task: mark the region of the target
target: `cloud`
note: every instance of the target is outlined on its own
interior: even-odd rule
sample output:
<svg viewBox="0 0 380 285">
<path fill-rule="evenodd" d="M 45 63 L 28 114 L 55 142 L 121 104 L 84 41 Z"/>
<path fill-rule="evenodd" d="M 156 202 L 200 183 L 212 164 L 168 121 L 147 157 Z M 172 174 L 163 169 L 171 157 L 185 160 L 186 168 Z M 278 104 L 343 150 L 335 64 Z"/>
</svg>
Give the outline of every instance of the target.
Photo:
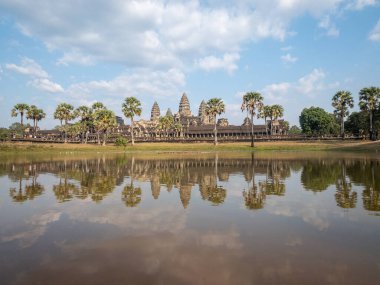
<svg viewBox="0 0 380 285">
<path fill-rule="evenodd" d="M 53 82 L 46 78 L 40 78 L 36 79 L 33 79 L 35 80 L 29 82 L 30 85 L 40 90 L 45 91 L 52 93 L 59 93 L 64 91 L 64 89 L 58 84 Z"/>
<path fill-rule="evenodd" d="M 23 58 L 21 61 L 21 65 L 9 64 L 5 64 L 6 68 L 13 71 L 24 75 L 28 75 L 35 78 L 47 78 L 49 77 L 47 72 L 46 71 L 42 69 L 42 67 L 33 60 L 28 58 Z"/>
<path fill-rule="evenodd" d="M 7 69 L 21 74 L 26 75 L 32 78 L 32 80 L 28 82 L 28 84 L 40 90 L 45 91 L 52 93 L 59 93 L 64 91 L 63 87 L 57 83 L 54 82 L 49 79 L 50 77 L 48 73 L 37 63 L 33 59 L 27 58 L 23 58 L 20 65 L 12 64 L 6 64 Z"/>
<path fill-rule="evenodd" d="M 289 53 L 285 54 L 287 55 L 281 56 L 281 60 L 286 64 L 290 64 L 294 63 L 299 59 L 296 57 L 291 56 L 291 54 Z"/>
<path fill-rule="evenodd" d="M 372 6 L 376 5 L 378 2 L 377 0 L 353 0 L 355 1 L 351 1 L 346 7 L 347 9 L 354 10 L 361 10 L 365 8 L 365 7 Z"/>
<path fill-rule="evenodd" d="M 325 77 L 325 73 L 320 69 L 315 69 L 309 74 L 304 76 L 299 79 L 296 88 L 300 93 L 305 94 L 311 94 L 315 92 L 317 90 L 322 90 L 324 87 L 323 80 Z"/>
<path fill-rule="evenodd" d="M 271 84 L 266 86 L 262 89 L 262 93 L 265 94 L 265 98 L 268 99 L 269 102 L 274 103 L 278 103 L 284 100 L 289 91 L 292 87 L 292 84 L 288 82 L 281 82 L 283 83 Z"/>
<path fill-rule="evenodd" d="M 143 105 L 143 113 L 142 117 L 148 116 L 147 110 L 151 108 L 153 101 L 158 99 L 162 102 L 162 99 L 169 100 L 177 99 L 183 90 L 185 83 L 185 76 L 183 72 L 178 69 L 171 69 L 164 71 L 148 69 L 134 69 L 133 71 L 122 74 L 110 80 L 97 80 L 80 82 L 69 86 L 66 90 L 66 100 L 75 105 L 90 105 L 96 101 L 101 101 L 109 108 L 116 110 L 120 110 L 120 101 L 129 96 L 140 97 Z"/>
<path fill-rule="evenodd" d="M 380 39 L 380 19 L 372 30 L 369 35 L 369 39 L 373 41 L 378 41 L 379 43 Z"/>
<path fill-rule="evenodd" d="M 291 46 L 284 46 L 286 47 L 282 47 L 281 50 L 284 51 L 289 51 L 293 49 L 293 47 Z"/>
<path fill-rule="evenodd" d="M 319 23 L 319 27 L 325 30 L 326 30 L 326 35 L 328 36 L 335 37 L 339 36 L 339 31 L 336 27 L 334 23 L 331 22 L 330 17 L 331 16 L 325 16 L 324 19 L 323 17 Z"/>
<path fill-rule="evenodd" d="M 236 61 L 240 59 L 240 58 L 239 54 L 235 53 L 229 54 L 231 53 L 226 53 L 222 58 L 218 58 L 213 56 L 203 57 L 205 58 L 200 59 L 197 65 L 202 69 L 208 71 L 217 70 L 222 69 L 220 70 L 225 70 L 230 74 L 234 72 L 238 67 L 236 63 Z"/>
<path fill-rule="evenodd" d="M 206 6 L 200 1 L 172 1 L 156 0 L 132 1 L 114 0 L 107 2 L 85 0 L 81 1 L 69 0 L 59 4 L 59 10 L 55 1 L 35 0 L 32 5 L 26 0 L 15 1 L 3 0 L 0 5 L 2 10 L 11 13 L 21 32 L 28 36 L 43 41 L 48 49 L 60 52 L 64 55 L 56 62 L 63 65 L 74 64 L 90 65 L 99 62 L 111 62 L 134 68 L 161 68 L 165 70 L 176 67 L 185 70 L 195 64 L 201 64 L 204 70 L 221 69 L 231 72 L 237 68 L 235 63 L 241 50 L 246 43 L 267 38 L 283 40 L 293 33 L 288 29 L 294 19 L 305 14 L 309 14 L 318 19 L 335 11 L 340 4 L 341 0 L 302 1 L 304 0 L 233 1 L 209 1 Z M 221 54 L 225 55 L 221 58 L 217 58 Z M 75 12 L 71 7 L 76 7 Z"/>
<path fill-rule="evenodd" d="M 95 61 L 94 61 L 93 57 L 92 57 L 88 55 L 84 55 L 79 52 L 65 52 L 63 56 L 57 62 L 58 65 L 64 65 L 66 66 L 72 63 L 78 64 L 86 66 L 94 65 Z"/>
</svg>

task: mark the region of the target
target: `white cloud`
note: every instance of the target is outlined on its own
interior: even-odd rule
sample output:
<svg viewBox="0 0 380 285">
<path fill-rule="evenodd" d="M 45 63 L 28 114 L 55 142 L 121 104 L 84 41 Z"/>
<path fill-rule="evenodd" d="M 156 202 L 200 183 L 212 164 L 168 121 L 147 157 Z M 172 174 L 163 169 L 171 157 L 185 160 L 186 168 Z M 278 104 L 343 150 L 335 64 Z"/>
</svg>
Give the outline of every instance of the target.
<svg viewBox="0 0 380 285">
<path fill-rule="evenodd" d="M 64 91 L 63 87 L 57 83 L 54 82 L 49 79 L 50 77 L 48 73 L 37 63 L 33 59 L 27 58 L 23 58 L 20 65 L 12 64 L 6 64 L 6 68 L 10 70 L 21 74 L 26 75 L 32 78 L 32 80 L 28 82 L 28 84 L 40 90 L 45 91 L 52 93 L 58 93 Z"/>
<path fill-rule="evenodd" d="M 100 101 L 104 102 L 106 106 L 116 111 L 120 109 L 120 101 L 129 96 L 135 96 L 141 98 L 143 105 L 146 100 L 150 106 L 144 106 L 143 111 L 147 112 L 154 100 L 154 99 L 169 100 L 177 99 L 182 92 L 185 85 L 185 76 L 183 72 L 178 69 L 172 69 L 165 71 L 154 71 L 150 69 L 136 69 L 132 72 L 123 74 L 110 80 L 102 80 L 76 83 L 68 87 L 66 91 L 67 97 L 67 101 L 76 105 L 90 105 L 96 101 Z M 149 114 L 143 114 L 143 117 Z"/>
<path fill-rule="evenodd" d="M 339 36 L 339 31 L 334 23 L 331 22 L 330 16 L 324 16 L 319 23 L 319 27 L 325 30 L 326 30 L 326 35 L 328 36 L 335 37 Z"/>
<path fill-rule="evenodd" d="M 58 60 L 57 63 L 59 65 L 64 65 L 66 66 L 72 63 L 77 64 L 84 65 L 88 65 L 86 66 L 92 65 L 95 63 L 93 57 L 92 57 L 88 55 L 87 56 L 82 54 L 78 52 L 66 52 L 68 53 L 64 53 L 63 57 Z"/>
<path fill-rule="evenodd" d="M 361 10 L 366 7 L 371 6 L 373 6 L 377 4 L 379 2 L 376 0 L 354 0 L 349 3 L 346 8 L 352 10 Z"/>
<path fill-rule="evenodd" d="M 203 69 L 207 71 L 216 70 L 220 69 L 225 70 L 229 73 L 231 73 L 237 69 L 238 67 L 236 63 L 236 61 L 240 58 L 239 54 L 235 53 L 229 54 L 231 53 L 227 53 L 221 58 L 219 58 L 212 56 L 205 57 L 199 60 L 198 64 L 199 68 Z"/>
<path fill-rule="evenodd" d="M 369 39 L 373 41 L 380 41 L 380 19 L 372 30 L 369 35 Z"/>
<path fill-rule="evenodd" d="M 287 100 L 287 98 L 286 98 L 289 94 L 290 89 L 294 87 L 293 86 L 292 84 L 288 82 L 283 82 L 281 83 L 269 84 L 262 89 L 261 92 L 266 100 L 267 104 L 278 104 Z"/>
<path fill-rule="evenodd" d="M 298 81 L 296 88 L 301 94 L 311 94 L 318 90 L 322 90 L 325 86 L 323 82 L 323 80 L 326 76 L 322 69 L 314 69 L 311 73 L 305 76 L 300 78 Z"/>
<path fill-rule="evenodd" d="M 284 46 L 286 47 L 282 47 L 281 50 L 284 51 L 289 51 L 293 49 L 293 47 L 291 46 Z"/>
<path fill-rule="evenodd" d="M 52 93 L 59 93 L 64 91 L 64 89 L 58 84 L 53 82 L 46 78 L 37 78 L 39 79 L 35 79 L 29 82 L 30 85 L 40 90 L 45 91 Z"/>
<path fill-rule="evenodd" d="M 47 72 L 46 71 L 42 69 L 42 67 L 33 60 L 29 58 L 23 58 L 21 61 L 21 65 L 10 64 L 6 64 L 6 68 L 15 72 L 37 78 L 47 78 L 49 77 Z"/>
<path fill-rule="evenodd" d="M 294 57 L 289 53 L 283 56 L 281 56 L 281 59 L 284 63 L 289 64 L 295 63 L 298 59 L 297 57 Z"/>
<path fill-rule="evenodd" d="M 21 31 L 28 36 L 42 40 L 49 49 L 61 51 L 64 55 L 58 60 L 57 64 L 93 64 L 99 61 L 112 62 L 128 66 L 129 68 L 138 67 L 150 68 L 164 67 L 164 70 L 175 67 L 184 70 L 195 62 L 209 68 L 222 68 L 230 73 L 236 68 L 235 61 L 243 45 L 248 42 L 268 38 L 283 40 L 293 32 L 288 30 L 291 22 L 297 17 L 308 13 L 318 18 L 335 11 L 341 2 L 340 0 L 322 0 L 318 1 L 288 0 L 249 1 L 241 0 L 237 2 L 223 1 L 210 1 L 207 6 L 200 1 L 174 1 L 154 0 L 132 1 L 114 0 L 109 2 L 85 0 L 81 1 L 69 0 L 59 4 L 59 10 L 55 1 L 35 0 L 31 6 L 28 0 L 15 1 L 11 0 L 2 0 L 2 10 L 12 13 Z M 232 55 L 234 59 L 216 58 L 218 54 Z M 76 7 L 75 12 L 71 7 Z"/>
</svg>

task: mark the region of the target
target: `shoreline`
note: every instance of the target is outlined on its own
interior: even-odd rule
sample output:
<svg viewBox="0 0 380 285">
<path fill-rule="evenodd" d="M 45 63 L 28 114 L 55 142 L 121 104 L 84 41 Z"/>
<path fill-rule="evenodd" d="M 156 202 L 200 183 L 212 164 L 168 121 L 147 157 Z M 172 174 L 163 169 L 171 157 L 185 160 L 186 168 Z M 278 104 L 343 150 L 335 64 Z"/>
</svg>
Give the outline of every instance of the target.
<svg viewBox="0 0 380 285">
<path fill-rule="evenodd" d="M 242 152 L 271 151 L 339 151 L 362 152 L 369 152 L 380 153 L 380 141 L 373 142 L 371 141 L 340 141 L 314 141 L 300 142 L 288 141 L 266 142 L 256 142 L 254 148 L 251 148 L 249 142 L 239 143 L 219 143 L 216 147 L 211 143 L 138 143 L 133 146 L 129 145 L 125 147 L 121 147 L 109 144 L 105 146 L 90 144 L 65 144 L 18 142 L 17 143 L 11 142 L 0 143 L 0 154 L 15 153 L 32 153 L 41 152 L 45 153 L 68 152 L 83 153 L 81 152 L 122 153 L 149 152 L 171 152 L 175 153 L 194 152 L 225 152 L 238 151 Z"/>
</svg>

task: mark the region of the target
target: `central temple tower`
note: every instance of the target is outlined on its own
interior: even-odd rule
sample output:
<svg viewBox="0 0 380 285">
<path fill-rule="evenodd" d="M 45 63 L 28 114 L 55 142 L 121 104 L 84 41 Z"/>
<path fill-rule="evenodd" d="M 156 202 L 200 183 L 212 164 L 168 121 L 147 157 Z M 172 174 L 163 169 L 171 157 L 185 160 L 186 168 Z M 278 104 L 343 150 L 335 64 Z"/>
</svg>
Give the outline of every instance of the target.
<svg viewBox="0 0 380 285">
<path fill-rule="evenodd" d="M 191 115 L 191 113 L 189 101 L 187 97 L 186 93 L 183 93 L 179 106 L 179 112 L 178 112 L 180 116 L 190 117 Z"/>
</svg>

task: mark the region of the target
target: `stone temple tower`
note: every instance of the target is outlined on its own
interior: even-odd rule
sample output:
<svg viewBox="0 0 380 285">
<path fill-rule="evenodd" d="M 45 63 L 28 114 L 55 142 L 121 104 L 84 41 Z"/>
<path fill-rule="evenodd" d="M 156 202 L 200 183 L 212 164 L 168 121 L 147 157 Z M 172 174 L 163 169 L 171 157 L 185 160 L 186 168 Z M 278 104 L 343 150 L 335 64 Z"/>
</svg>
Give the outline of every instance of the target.
<svg viewBox="0 0 380 285">
<path fill-rule="evenodd" d="M 199 107 L 198 116 L 202 118 L 202 117 L 206 115 L 206 104 L 204 100 L 203 99 Z"/>
<path fill-rule="evenodd" d="M 152 105 L 151 116 L 151 121 L 158 121 L 160 116 L 160 110 L 159 106 L 157 102 L 154 102 L 153 107 Z"/>
<path fill-rule="evenodd" d="M 186 93 L 183 93 L 179 106 L 179 115 L 182 116 L 191 116 L 191 113 L 189 101 L 187 97 Z"/>
</svg>

